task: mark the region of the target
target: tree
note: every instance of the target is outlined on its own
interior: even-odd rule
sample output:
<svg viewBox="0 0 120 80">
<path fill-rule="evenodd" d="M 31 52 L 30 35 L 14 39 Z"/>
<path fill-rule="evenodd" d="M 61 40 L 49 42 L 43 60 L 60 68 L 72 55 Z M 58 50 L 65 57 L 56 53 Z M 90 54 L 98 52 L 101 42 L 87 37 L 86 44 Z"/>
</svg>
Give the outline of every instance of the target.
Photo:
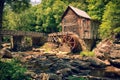
<svg viewBox="0 0 120 80">
<path fill-rule="evenodd" d="M 36 7 L 38 7 L 36 14 L 37 15 L 37 19 L 36 23 L 37 23 L 36 27 L 36 31 L 49 33 L 54 32 L 60 31 L 59 30 L 60 27 L 59 26 L 61 20 L 61 16 L 63 13 L 66 7 L 67 7 L 64 2 L 63 2 L 59 0 L 42 0 L 42 3 Z"/>
<path fill-rule="evenodd" d="M 88 4 L 88 13 L 91 17 L 93 19 L 101 21 L 102 20 L 102 16 L 104 11 L 105 5 L 111 0 L 87 0 Z"/>
<path fill-rule="evenodd" d="M 32 7 L 28 9 L 19 14 L 19 21 L 17 22 L 17 26 L 15 28 L 16 30 L 29 31 L 35 31 L 36 21 L 36 15 L 35 11 L 36 13 L 36 8 Z"/>
<path fill-rule="evenodd" d="M 0 29 L 2 29 L 2 22 L 3 18 L 2 17 L 3 15 L 3 11 L 5 3 L 10 5 L 12 10 L 16 12 L 19 12 L 27 8 L 28 6 L 29 8 L 29 1 L 31 0 L 0 0 Z"/>
<path fill-rule="evenodd" d="M 2 19 L 3 11 L 5 0 L 0 0 L 0 30 L 2 27 Z"/>
<path fill-rule="evenodd" d="M 87 4 L 86 0 L 60 0 L 63 1 L 66 5 L 66 6 L 70 5 L 78 8 L 82 10 L 87 11 L 88 9 L 87 8 L 88 2 Z"/>
<path fill-rule="evenodd" d="M 15 30 L 30 31 L 35 31 L 36 21 L 36 12 L 35 14 L 37 7 L 33 6 L 34 7 L 30 7 L 30 8 L 25 10 L 20 13 L 13 12 L 9 6 L 10 5 L 6 5 L 4 9 L 3 22 L 3 29 Z"/>
<path fill-rule="evenodd" d="M 99 30 L 101 38 L 102 37 L 103 38 L 107 37 L 111 35 L 112 36 L 117 33 L 120 33 L 120 21 L 119 23 L 120 19 L 120 8 L 119 10 L 120 6 L 120 3 L 119 5 L 120 1 L 118 0 L 111 0 L 106 6 L 104 11 L 103 20 L 102 18 L 102 23 Z"/>
</svg>

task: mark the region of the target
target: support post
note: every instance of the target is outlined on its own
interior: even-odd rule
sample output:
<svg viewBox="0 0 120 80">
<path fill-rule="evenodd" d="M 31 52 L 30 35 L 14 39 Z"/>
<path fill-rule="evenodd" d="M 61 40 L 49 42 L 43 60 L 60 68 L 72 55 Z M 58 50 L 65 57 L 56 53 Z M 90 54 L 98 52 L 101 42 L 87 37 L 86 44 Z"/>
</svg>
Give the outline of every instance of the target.
<svg viewBox="0 0 120 80">
<path fill-rule="evenodd" d="M 12 50 L 17 51 L 21 51 L 24 45 L 24 36 L 14 36 L 11 38 Z"/>
</svg>

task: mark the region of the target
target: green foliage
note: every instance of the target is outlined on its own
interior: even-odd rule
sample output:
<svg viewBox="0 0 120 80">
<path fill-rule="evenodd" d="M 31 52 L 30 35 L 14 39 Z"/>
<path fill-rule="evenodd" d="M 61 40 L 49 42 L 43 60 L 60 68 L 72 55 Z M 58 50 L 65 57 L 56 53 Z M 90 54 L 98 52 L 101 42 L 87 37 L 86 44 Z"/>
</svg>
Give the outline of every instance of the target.
<svg viewBox="0 0 120 80">
<path fill-rule="evenodd" d="M 9 5 L 9 8 L 13 11 L 17 13 L 19 13 L 28 8 L 29 8 L 30 4 L 29 5 L 30 0 L 0 0 L 0 29 L 2 29 L 3 15 L 4 6 L 7 5 Z"/>
<path fill-rule="evenodd" d="M 95 55 L 94 52 L 88 51 L 83 51 L 79 54 L 82 56 L 84 56 L 93 57 Z"/>
<path fill-rule="evenodd" d="M 35 31 L 36 21 L 36 13 L 35 15 L 36 8 L 32 7 L 30 8 L 29 9 L 24 11 L 20 14 L 19 15 L 19 21 L 17 27 L 16 25 L 16 30 L 29 31 Z"/>
<path fill-rule="evenodd" d="M 71 80 L 89 80 L 87 78 L 79 77 L 69 76 L 68 79 Z"/>
<path fill-rule="evenodd" d="M 61 15 L 62 15 L 64 10 L 66 7 L 65 3 L 61 2 L 63 1 L 57 0 L 43 0 L 41 4 L 39 5 L 38 6 L 37 13 L 36 11 L 37 18 L 37 22 L 36 20 L 37 26 L 36 27 L 37 29 L 36 30 L 40 32 L 44 32 L 49 33 L 54 32 L 58 32 L 60 28 L 60 24 L 59 26 L 61 19 Z"/>
<path fill-rule="evenodd" d="M 30 80 L 30 78 L 26 76 L 25 75 L 26 69 L 20 65 L 19 61 L 14 59 L 6 61 L 0 61 L 0 80 Z"/>
<path fill-rule="evenodd" d="M 101 38 L 105 38 L 111 35 L 111 36 L 115 34 L 120 32 L 120 21 L 119 23 L 120 19 L 120 14 L 119 16 L 120 12 L 120 8 L 119 10 L 120 6 L 120 4 L 119 6 L 120 1 L 118 1 L 114 0 L 116 1 L 111 1 L 106 5 L 103 17 L 102 22 L 102 23 L 99 30 Z"/>
<path fill-rule="evenodd" d="M 35 15 L 36 8 L 32 7 L 24 11 L 19 14 L 15 13 L 12 11 L 11 10 L 8 5 L 7 7 L 6 5 L 4 12 L 3 27 L 6 29 L 15 30 L 30 31 L 35 31 L 36 19 L 36 13 Z"/>
<path fill-rule="evenodd" d="M 6 6 L 4 11 L 3 24 L 3 28 L 5 29 L 16 30 L 16 26 L 18 25 L 19 21 L 19 15 L 11 11 L 9 7 L 7 6 Z M 7 7 L 7 8 L 6 9 L 6 7 Z"/>
<path fill-rule="evenodd" d="M 88 4 L 88 13 L 91 17 L 92 19 L 99 20 L 101 21 L 102 19 L 102 17 L 104 10 L 105 5 L 111 0 L 87 0 Z"/>
<path fill-rule="evenodd" d="M 30 0 L 6 0 L 6 3 L 10 5 L 10 7 L 12 10 L 13 11 L 19 13 L 24 10 L 30 7 L 30 3 L 29 5 Z"/>
<path fill-rule="evenodd" d="M 86 0 L 66 0 L 66 4 L 67 2 L 69 6 L 70 5 L 80 9 L 85 11 L 89 10 L 87 8 L 88 2 L 87 4 Z"/>
</svg>

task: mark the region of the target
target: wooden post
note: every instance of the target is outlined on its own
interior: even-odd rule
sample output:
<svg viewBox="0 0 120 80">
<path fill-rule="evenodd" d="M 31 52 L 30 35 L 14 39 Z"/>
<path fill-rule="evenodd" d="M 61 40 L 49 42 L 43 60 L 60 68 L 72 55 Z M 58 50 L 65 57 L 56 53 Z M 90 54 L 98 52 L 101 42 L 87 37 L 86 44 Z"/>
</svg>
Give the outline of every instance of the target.
<svg viewBox="0 0 120 80">
<path fill-rule="evenodd" d="M 23 47 L 24 43 L 24 36 L 13 36 L 11 39 L 12 49 L 15 51 L 21 51 Z"/>
</svg>

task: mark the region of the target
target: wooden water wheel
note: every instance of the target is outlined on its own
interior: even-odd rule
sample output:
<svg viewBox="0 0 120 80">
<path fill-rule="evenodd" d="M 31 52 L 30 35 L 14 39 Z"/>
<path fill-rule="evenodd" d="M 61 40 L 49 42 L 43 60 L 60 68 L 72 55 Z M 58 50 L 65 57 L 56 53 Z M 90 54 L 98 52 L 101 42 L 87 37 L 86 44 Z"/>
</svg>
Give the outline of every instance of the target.
<svg viewBox="0 0 120 80">
<path fill-rule="evenodd" d="M 67 44 L 71 49 L 72 50 L 76 48 L 78 44 L 78 42 L 77 38 L 73 35 L 65 35 L 63 36 L 62 37 L 62 44 Z"/>
<path fill-rule="evenodd" d="M 58 33 L 52 33 L 47 36 L 49 36 L 48 41 L 51 42 L 58 44 L 60 46 L 64 45 L 65 43 L 65 45 L 69 46 L 72 51 L 75 50 L 77 50 L 78 49 L 80 44 L 79 43 L 79 38 L 76 34 L 69 32 L 60 32 Z"/>
</svg>

